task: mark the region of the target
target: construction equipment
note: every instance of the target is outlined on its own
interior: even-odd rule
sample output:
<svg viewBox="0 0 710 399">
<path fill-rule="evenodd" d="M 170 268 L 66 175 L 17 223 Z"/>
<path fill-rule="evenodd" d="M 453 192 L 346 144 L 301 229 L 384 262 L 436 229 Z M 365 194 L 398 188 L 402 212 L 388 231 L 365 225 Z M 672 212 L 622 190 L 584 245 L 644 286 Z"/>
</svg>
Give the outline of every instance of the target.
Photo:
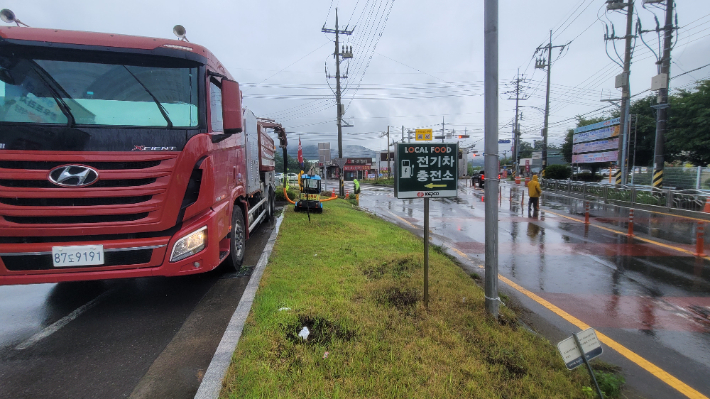
<svg viewBox="0 0 710 399">
<path fill-rule="evenodd" d="M 320 200 L 321 186 L 321 177 L 317 175 L 311 175 L 303 173 L 300 177 L 300 199 L 295 203 L 294 210 L 297 212 L 302 211 L 322 213 L 323 207 Z"/>
</svg>

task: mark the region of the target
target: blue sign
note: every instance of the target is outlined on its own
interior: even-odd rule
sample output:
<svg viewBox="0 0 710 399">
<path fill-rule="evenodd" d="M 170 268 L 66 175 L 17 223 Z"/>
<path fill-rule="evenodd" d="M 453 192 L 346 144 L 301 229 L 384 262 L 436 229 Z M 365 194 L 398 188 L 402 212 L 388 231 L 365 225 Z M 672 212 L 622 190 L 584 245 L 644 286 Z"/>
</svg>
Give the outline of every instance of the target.
<svg viewBox="0 0 710 399">
<path fill-rule="evenodd" d="M 574 134 L 585 132 L 611 126 L 620 124 L 620 118 L 615 118 L 608 120 L 589 125 L 581 127 L 574 129 Z"/>
<path fill-rule="evenodd" d="M 499 144 L 504 143 L 511 143 L 511 140 L 509 139 L 499 139 L 498 142 Z"/>
</svg>

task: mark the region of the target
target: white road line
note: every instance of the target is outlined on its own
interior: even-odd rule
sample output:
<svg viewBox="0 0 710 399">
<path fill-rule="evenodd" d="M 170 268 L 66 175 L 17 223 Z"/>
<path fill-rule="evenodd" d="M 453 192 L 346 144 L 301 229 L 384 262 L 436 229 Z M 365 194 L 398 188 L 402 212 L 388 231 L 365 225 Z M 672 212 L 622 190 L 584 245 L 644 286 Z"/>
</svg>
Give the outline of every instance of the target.
<svg viewBox="0 0 710 399">
<path fill-rule="evenodd" d="M 214 399 L 218 398 L 222 388 L 222 384 L 233 355 L 239 341 L 248 315 L 251 309 L 255 295 L 258 289 L 260 281 L 279 232 L 280 226 L 284 217 L 284 212 L 279 217 L 253 273 L 235 311 L 232 316 L 228 325 L 211 361 L 195 396 L 196 399 Z"/>
<path fill-rule="evenodd" d="M 114 291 L 114 288 L 101 294 L 95 298 L 71 312 L 71 313 L 45 328 L 17 346 L 15 350 L 22 350 L 26 349 L 45 338 L 46 338 L 53 334 L 81 315 L 81 314 L 95 306 L 98 302 L 104 298 L 110 293 Z"/>
</svg>

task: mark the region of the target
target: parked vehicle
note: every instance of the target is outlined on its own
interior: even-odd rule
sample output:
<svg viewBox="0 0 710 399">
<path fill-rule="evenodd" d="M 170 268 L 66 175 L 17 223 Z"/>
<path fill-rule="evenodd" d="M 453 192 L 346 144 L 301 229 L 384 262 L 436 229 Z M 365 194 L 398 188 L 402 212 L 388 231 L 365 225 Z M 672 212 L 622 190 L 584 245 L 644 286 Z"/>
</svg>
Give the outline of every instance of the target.
<svg viewBox="0 0 710 399">
<path fill-rule="evenodd" d="M 229 268 L 240 269 L 250 233 L 259 223 L 274 215 L 274 140 L 267 135 L 267 128 L 274 128 L 285 147 L 285 131 L 276 123 L 260 120 L 250 111 L 242 108 L 240 86 L 210 51 L 191 42 L 120 35 L 30 28 L 0 27 L 0 111 L 0 285 L 155 276 L 173 276 L 206 272 L 223 263 Z"/>
<path fill-rule="evenodd" d="M 472 177 L 474 187 L 477 184 L 480 189 L 484 187 L 485 178 L 485 174 L 483 170 L 479 170 L 481 171 L 475 171 Z"/>
</svg>

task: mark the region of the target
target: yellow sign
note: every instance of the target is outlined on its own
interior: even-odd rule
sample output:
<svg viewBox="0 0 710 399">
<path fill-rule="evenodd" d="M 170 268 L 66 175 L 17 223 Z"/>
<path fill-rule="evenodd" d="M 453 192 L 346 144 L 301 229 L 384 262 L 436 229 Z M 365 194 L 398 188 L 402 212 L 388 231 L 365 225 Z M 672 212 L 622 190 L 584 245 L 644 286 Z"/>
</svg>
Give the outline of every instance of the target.
<svg viewBox="0 0 710 399">
<path fill-rule="evenodd" d="M 415 141 L 431 141 L 433 138 L 433 133 L 432 129 L 416 129 L 415 134 Z"/>
</svg>

